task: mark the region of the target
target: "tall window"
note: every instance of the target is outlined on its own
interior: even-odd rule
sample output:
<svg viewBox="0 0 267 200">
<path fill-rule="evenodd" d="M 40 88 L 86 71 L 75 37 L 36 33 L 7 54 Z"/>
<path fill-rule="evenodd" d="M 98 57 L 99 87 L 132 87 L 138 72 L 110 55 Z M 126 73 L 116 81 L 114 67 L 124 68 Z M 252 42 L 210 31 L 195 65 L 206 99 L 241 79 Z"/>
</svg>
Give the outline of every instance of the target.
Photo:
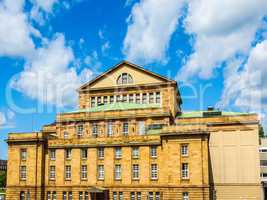
<svg viewBox="0 0 267 200">
<path fill-rule="evenodd" d="M 188 163 L 182 163 L 182 170 L 181 168 L 182 179 L 188 179 L 189 177 L 189 170 Z"/>
<path fill-rule="evenodd" d="M 104 104 L 108 104 L 108 97 L 106 96 L 103 97 Z"/>
<path fill-rule="evenodd" d="M 98 159 L 104 159 L 104 147 L 99 147 L 98 150 Z"/>
<path fill-rule="evenodd" d="M 62 194 L 62 198 L 63 200 L 67 200 L 67 192 L 64 191 Z"/>
<path fill-rule="evenodd" d="M 77 137 L 79 138 L 83 136 L 84 126 L 81 124 L 80 123 L 77 127 L 77 131 L 76 129 L 77 133 Z"/>
<path fill-rule="evenodd" d="M 98 134 L 98 127 L 97 123 L 93 123 L 92 126 L 92 135 L 96 137 Z"/>
<path fill-rule="evenodd" d="M 119 200 L 123 200 L 123 192 L 119 192 Z"/>
<path fill-rule="evenodd" d="M 56 200 L 57 199 L 57 195 L 56 191 L 53 191 L 52 196 L 52 200 Z"/>
<path fill-rule="evenodd" d="M 122 102 L 127 102 L 127 95 L 123 95 L 122 98 Z"/>
<path fill-rule="evenodd" d="M 134 98 L 133 94 L 129 94 L 129 103 L 133 103 L 134 102 Z"/>
<path fill-rule="evenodd" d="M 132 175 L 133 179 L 139 179 L 139 165 L 137 164 L 133 164 L 132 169 Z"/>
<path fill-rule="evenodd" d="M 188 145 L 186 144 L 182 144 L 181 147 L 181 155 L 184 156 L 188 156 Z"/>
<path fill-rule="evenodd" d="M 145 104 L 147 103 L 147 95 L 148 94 L 144 93 L 142 95 L 142 103 Z"/>
<path fill-rule="evenodd" d="M 69 192 L 68 195 L 68 200 L 72 200 L 72 196 L 73 198 L 72 193 L 73 192 Z"/>
<path fill-rule="evenodd" d="M 96 106 L 96 102 L 95 97 L 91 97 L 91 107 L 95 107 Z"/>
<path fill-rule="evenodd" d="M 126 136 L 128 135 L 128 130 L 129 126 L 128 122 L 123 122 L 123 135 Z"/>
<path fill-rule="evenodd" d="M 97 105 L 100 105 L 102 103 L 101 96 L 97 97 Z"/>
<path fill-rule="evenodd" d="M 155 200 L 160 200 L 160 192 L 156 192 L 155 196 Z"/>
<path fill-rule="evenodd" d="M 121 95 L 116 95 L 116 102 L 121 102 Z"/>
<path fill-rule="evenodd" d="M 26 192 L 22 191 L 20 193 L 20 200 L 25 200 L 25 193 Z"/>
<path fill-rule="evenodd" d="M 49 150 L 50 160 L 55 160 L 56 158 L 56 150 L 55 149 L 51 149 Z"/>
<path fill-rule="evenodd" d="M 109 121 L 107 125 L 107 136 L 109 137 L 113 135 L 113 122 L 111 121 Z"/>
<path fill-rule="evenodd" d="M 189 193 L 187 192 L 183 192 L 182 195 L 183 196 L 182 200 L 189 200 Z"/>
<path fill-rule="evenodd" d="M 161 101 L 160 94 L 160 92 L 156 92 L 156 102 L 158 105 Z"/>
<path fill-rule="evenodd" d="M 121 178 L 121 165 L 115 165 L 115 180 L 120 180 Z"/>
<path fill-rule="evenodd" d="M 114 96 L 110 96 L 110 104 L 114 103 Z"/>
<path fill-rule="evenodd" d="M 68 139 L 69 134 L 68 133 L 67 131 L 64 131 L 63 135 L 64 139 Z"/>
<path fill-rule="evenodd" d="M 47 200 L 51 200 L 51 192 L 49 190 L 47 193 Z"/>
<path fill-rule="evenodd" d="M 140 104 L 140 94 L 136 94 L 136 103 L 139 104 Z"/>
<path fill-rule="evenodd" d="M 86 148 L 82 148 L 81 151 L 81 159 L 87 159 L 88 153 L 88 149 Z"/>
<path fill-rule="evenodd" d="M 135 200 L 135 192 L 131 192 L 130 194 L 130 198 L 131 200 Z"/>
<path fill-rule="evenodd" d="M 89 200 L 89 194 L 90 193 L 86 192 L 84 194 L 84 200 Z"/>
<path fill-rule="evenodd" d="M 137 200 L 141 200 L 141 192 L 137 192 Z"/>
<path fill-rule="evenodd" d="M 123 73 L 118 77 L 117 82 L 117 84 L 121 85 L 122 84 L 128 84 L 133 83 L 133 80 L 131 75 L 127 73 Z"/>
<path fill-rule="evenodd" d="M 71 178 L 71 167 L 72 166 L 69 165 L 65 166 L 65 178 L 66 180 L 70 180 Z"/>
<path fill-rule="evenodd" d="M 154 198 L 153 199 L 153 195 L 154 197 L 153 192 L 149 192 L 148 196 L 148 200 L 153 200 Z"/>
<path fill-rule="evenodd" d="M 152 158 L 156 158 L 157 156 L 157 146 L 151 146 L 150 149 L 150 155 Z"/>
<path fill-rule="evenodd" d="M 139 147 L 132 147 L 132 158 L 136 159 L 139 158 Z"/>
<path fill-rule="evenodd" d="M 23 159 L 23 161 L 27 159 L 27 149 L 21 149 L 20 152 L 20 157 L 22 161 Z"/>
<path fill-rule="evenodd" d="M 154 93 L 149 93 L 149 102 L 150 104 L 154 103 Z"/>
<path fill-rule="evenodd" d="M 65 151 L 65 155 L 66 159 L 71 159 L 71 149 L 66 149 Z"/>
<path fill-rule="evenodd" d="M 121 159 L 122 155 L 122 151 L 121 147 L 116 147 L 115 150 L 115 159 Z"/>
<path fill-rule="evenodd" d="M 83 192 L 79 192 L 79 200 L 83 200 Z"/>
<path fill-rule="evenodd" d="M 104 178 L 104 165 L 98 165 L 98 178 L 99 180 L 103 180 Z"/>
<path fill-rule="evenodd" d="M 55 166 L 50 166 L 49 177 L 50 180 L 55 180 L 56 174 L 56 170 Z"/>
<path fill-rule="evenodd" d="M 145 133 L 145 122 L 144 121 L 140 121 L 138 122 L 139 130 L 139 135 L 144 135 Z"/>
<path fill-rule="evenodd" d="M 26 166 L 20 166 L 20 179 L 22 180 L 26 180 L 27 173 L 26 172 Z"/>
<path fill-rule="evenodd" d="M 158 178 L 158 168 L 157 164 L 151 164 L 151 179 L 154 180 Z"/>
<path fill-rule="evenodd" d="M 113 200 L 117 200 L 117 192 L 113 192 Z"/>
<path fill-rule="evenodd" d="M 28 191 L 26 196 L 26 200 L 30 200 L 30 192 Z"/>
<path fill-rule="evenodd" d="M 87 165 L 82 165 L 81 168 L 81 178 L 82 180 L 87 179 Z"/>
</svg>

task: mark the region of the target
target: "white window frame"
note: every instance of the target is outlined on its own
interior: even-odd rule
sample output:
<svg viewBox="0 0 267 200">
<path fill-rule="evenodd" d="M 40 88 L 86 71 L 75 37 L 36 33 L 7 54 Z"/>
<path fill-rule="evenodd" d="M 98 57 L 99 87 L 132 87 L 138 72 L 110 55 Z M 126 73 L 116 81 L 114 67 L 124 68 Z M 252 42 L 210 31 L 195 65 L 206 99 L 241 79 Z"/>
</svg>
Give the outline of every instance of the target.
<svg viewBox="0 0 267 200">
<path fill-rule="evenodd" d="M 142 104 L 147 104 L 148 103 L 147 99 L 148 101 L 147 95 L 148 97 L 147 93 L 143 93 L 142 96 Z"/>
<path fill-rule="evenodd" d="M 121 169 L 121 165 L 120 164 L 116 164 L 114 170 L 115 180 L 121 180 L 121 174 L 122 170 Z"/>
<path fill-rule="evenodd" d="M 98 165 L 98 180 L 104 180 L 105 175 L 104 166 L 105 165 Z"/>
<path fill-rule="evenodd" d="M 115 147 L 115 159 L 121 159 L 122 157 L 122 148 L 120 147 Z"/>
<path fill-rule="evenodd" d="M 181 168 L 181 175 L 182 179 L 189 179 L 189 164 L 187 163 L 182 163 Z"/>
<path fill-rule="evenodd" d="M 142 198 L 142 193 L 141 192 L 137 192 L 137 200 L 141 200 Z"/>
<path fill-rule="evenodd" d="M 133 180 L 138 180 L 140 175 L 140 174 L 139 170 L 140 172 L 139 164 L 133 164 L 132 167 L 132 176 Z"/>
<path fill-rule="evenodd" d="M 27 176 L 27 167 L 25 165 L 21 165 L 23 166 L 20 166 L 20 180 L 26 180 Z"/>
<path fill-rule="evenodd" d="M 64 191 L 62 193 L 62 198 L 63 200 L 67 200 L 67 193 L 68 192 Z"/>
<path fill-rule="evenodd" d="M 70 160 L 72 157 L 72 149 L 68 148 L 65 150 L 65 156 L 66 160 Z"/>
<path fill-rule="evenodd" d="M 28 149 L 24 148 L 20 150 L 20 157 L 22 161 L 26 161 L 27 159 L 27 150 Z"/>
<path fill-rule="evenodd" d="M 135 195 L 136 197 L 135 192 L 131 192 L 130 195 L 130 200 L 135 200 Z"/>
<path fill-rule="evenodd" d="M 182 200 L 189 200 L 189 193 L 187 192 L 183 192 L 182 195 Z"/>
<path fill-rule="evenodd" d="M 84 125 L 82 124 L 78 124 L 76 128 L 77 137 L 80 138 L 83 136 L 84 130 Z"/>
<path fill-rule="evenodd" d="M 135 103 L 137 104 L 141 104 L 141 95 L 139 93 L 135 95 Z"/>
<path fill-rule="evenodd" d="M 140 154 L 139 149 L 139 147 L 132 147 L 132 158 L 134 159 L 138 159 L 140 155 L 138 154 Z"/>
<path fill-rule="evenodd" d="M 161 93 L 160 92 L 156 92 L 156 96 L 155 101 L 156 104 L 160 104 L 161 102 Z"/>
<path fill-rule="evenodd" d="M 97 151 L 98 151 L 98 159 L 102 159 L 100 160 L 104 159 L 105 154 L 105 150 L 104 147 L 99 147 Z"/>
<path fill-rule="evenodd" d="M 188 156 L 188 144 L 182 144 L 181 147 L 181 155 L 184 156 Z"/>
<path fill-rule="evenodd" d="M 81 190 L 79 193 L 79 198 L 78 196 L 79 200 L 83 200 L 83 192 Z"/>
<path fill-rule="evenodd" d="M 91 97 L 91 107 L 95 107 L 96 105 L 96 97 Z"/>
<path fill-rule="evenodd" d="M 119 192 L 119 200 L 123 200 L 123 192 Z"/>
<path fill-rule="evenodd" d="M 92 122 L 92 134 L 93 136 L 97 136 L 98 134 L 98 124 L 94 122 L 93 124 Z"/>
<path fill-rule="evenodd" d="M 150 146 L 150 154 L 151 158 L 157 158 L 157 146 Z"/>
<path fill-rule="evenodd" d="M 64 131 L 63 135 L 64 139 L 68 139 L 69 137 L 69 135 L 67 131 Z"/>
<path fill-rule="evenodd" d="M 149 93 L 149 104 L 154 104 L 155 102 L 155 98 L 154 95 L 155 97 L 154 93 Z"/>
<path fill-rule="evenodd" d="M 129 94 L 129 103 L 134 103 L 134 94 Z"/>
<path fill-rule="evenodd" d="M 113 200 L 117 200 L 117 192 L 113 192 Z"/>
<path fill-rule="evenodd" d="M 51 180 L 55 180 L 56 176 L 56 167 L 53 165 L 52 164 L 49 168 L 49 179 Z"/>
<path fill-rule="evenodd" d="M 139 121 L 138 124 L 139 131 L 139 135 L 145 135 L 146 130 L 145 125 L 145 121 Z"/>
<path fill-rule="evenodd" d="M 108 96 L 104 96 L 103 99 L 103 101 L 104 105 L 108 104 Z"/>
<path fill-rule="evenodd" d="M 71 172 L 71 166 L 70 165 L 66 165 L 65 168 L 65 180 L 71 180 L 72 173 Z"/>
<path fill-rule="evenodd" d="M 153 180 L 157 180 L 158 178 L 158 165 L 154 163 L 152 164 L 151 165 L 151 179 Z"/>
<path fill-rule="evenodd" d="M 113 123 L 114 122 L 110 121 L 108 122 L 107 123 L 107 136 L 110 137 L 113 135 Z"/>
<path fill-rule="evenodd" d="M 57 195 L 56 191 L 53 191 L 52 194 L 52 200 L 56 200 L 57 199 Z"/>
<path fill-rule="evenodd" d="M 82 165 L 81 168 L 81 180 L 86 180 L 87 178 L 87 165 Z"/>
<path fill-rule="evenodd" d="M 56 149 L 51 149 L 49 150 L 50 160 L 56 160 Z"/>
<path fill-rule="evenodd" d="M 88 157 L 88 149 L 86 148 L 81 148 L 81 158 L 82 160 L 86 160 Z"/>
<path fill-rule="evenodd" d="M 124 136 L 128 136 L 129 132 L 129 123 L 127 122 L 123 122 L 123 130 L 122 131 Z"/>
</svg>

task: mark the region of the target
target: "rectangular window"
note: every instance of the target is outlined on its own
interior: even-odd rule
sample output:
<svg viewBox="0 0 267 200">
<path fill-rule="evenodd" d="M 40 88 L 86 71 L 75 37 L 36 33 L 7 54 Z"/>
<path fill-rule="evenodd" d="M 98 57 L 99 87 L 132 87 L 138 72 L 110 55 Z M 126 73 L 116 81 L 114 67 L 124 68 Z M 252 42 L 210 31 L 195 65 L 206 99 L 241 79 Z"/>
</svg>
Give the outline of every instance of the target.
<svg viewBox="0 0 267 200">
<path fill-rule="evenodd" d="M 182 163 L 182 168 L 181 173 L 182 175 L 182 179 L 188 179 L 189 177 L 189 170 L 188 163 Z"/>
<path fill-rule="evenodd" d="M 96 105 L 95 97 L 91 97 L 91 107 L 95 107 Z"/>
<path fill-rule="evenodd" d="M 117 95 L 116 98 L 116 102 L 121 102 L 121 95 Z"/>
<path fill-rule="evenodd" d="M 128 122 L 123 122 L 123 135 L 126 136 L 128 135 L 128 130 L 129 126 Z"/>
<path fill-rule="evenodd" d="M 56 200 L 57 198 L 57 193 L 54 191 L 53 190 L 52 196 L 52 200 Z"/>
<path fill-rule="evenodd" d="M 104 147 L 99 147 L 98 150 L 98 159 L 104 159 Z"/>
<path fill-rule="evenodd" d="M 157 146 L 151 146 L 150 149 L 150 155 L 152 158 L 156 158 L 157 156 Z"/>
<path fill-rule="evenodd" d="M 147 95 L 148 94 L 144 93 L 142 95 L 142 104 L 147 104 Z"/>
<path fill-rule="evenodd" d="M 21 149 L 20 152 L 20 157 L 22 161 L 23 159 L 23 161 L 27 159 L 27 149 Z"/>
<path fill-rule="evenodd" d="M 139 158 L 139 147 L 132 147 L 132 158 L 136 159 Z"/>
<path fill-rule="evenodd" d="M 98 98 L 97 96 L 97 104 L 98 106 L 102 104 L 102 99 L 100 95 Z"/>
<path fill-rule="evenodd" d="M 160 92 L 156 92 L 156 103 L 159 104 L 160 104 L 161 101 Z"/>
<path fill-rule="evenodd" d="M 92 123 L 92 135 L 96 137 L 97 137 L 98 133 L 98 127 L 97 123 Z"/>
<path fill-rule="evenodd" d="M 113 123 L 111 120 L 109 123 L 108 121 L 107 128 L 107 136 L 109 137 L 113 135 Z"/>
<path fill-rule="evenodd" d="M 160 192 L 156 192 L 155 196 L 155 200 L 160 200 Z"/>
<path fill-rule="evenodd" d="M 71 167 L 72 166 L 69 165 L 65 166 L 65 178 L 66 180 L 70 180 L 71 178 Z"/>
<path fill-rule="evenodd" d="M 49 190 L 47 193 L 47 200 L 51 200 L 51 192 Z"/>
<path fill-rule="evenodd" d="M 49 152 L 50 160 L 56 160 L 56 150 L 54 149 L 50 149 Z"/>
<path fill-rule="evenodd" d="M 134 103 L 134 95 L 133 94 L 129 94 L 129 103 Z"/>
<path fill-rule="evenodd" d="M 114 103 L 114 96 L 110 96 L 110 104 Z"/>
<path fill-rule="evenodd" d="M 72 192 L 69 192 L 68 195 L 68 200 L 72 200 Z"/>
<path fill-rule="evenodd" d="M 104 180 L 104 165 L 98 165 L 98 179 L 100 180 Z"/>
<path fill-rule="evenodd" d="M 117 200 L 117 192 L 113 192 L 113 200 Z"/>
<path fill-rule="evenodd" d="M 63 135 L 64 139 L 68 139 L 69 134 L 68 134 L 67 130 L 66 132 L 65 130 L 63 134 L 64 136 Z"/>
<path fill-rule="evenodd" d="M 76 129 L 78 139 L 79 137 L 80 139 L 83 135 L 84 127 L 81 123 L 80 125 L 78 125 Z"/>
<path fill-rule="evenodd" d="M 119 192 L 119 200 L 123 200 L 123 192 Z"/>
<path fill-rule="evenodd" d="M 83 125 L 81 124 L 80 123 L 77 127 L 76 131 L 78 139 L 79 137 L 80 139 L 83 135 Z"/>
<path fill-rule="evenodd" d="M 141 192 L 137 192 L 137 200 L 141 200 Z"/>
<path fill-rule="evenodd" d="M 79 200 L 83 200 L 83 192 L 79 192 Z"/>
<path fill-rule="evenodd" d="M 139 104 L 140 104 L 140 94 L 136 94 L 136 103 Z"/>
<path fill-rule="evenodd" d="M 121 180 L 121 165 L 115 165 L 115 180 Z"/>
<path fill-rule="evenodd" d="M 30 200 L 30 193 L 31 192 L 27 191 L 26 200 Z"/>
<path fill-rule="evenodd" d="M 62 194 L 62 198 L 63 200 L 67 200 L 67 193 L 64 191 Z"/>
<path fill-rule="evenodd" d="M 149 192 L 148 196 L 148 200 L 153 200 L 154 198 L 153 199 L 153 195 L 154 197 L 153 192 Z"/>
<path fill-rule="evenodd" d="M 89 194 L 90 193 L 86 192 L 84 194 L 84 200 L 89 200 Z"/>
<path fill-rule="evenodd" d="M 158 179 L 158 168 L 157 164 L 151 164 L 151 179 L 153 180 Z"/>
<path fill-rule="evenodd" d="M 104 96 L 104 103 L 105 105 L 108 104 L 108 97 L 106 96 Z"/>
<path fill-rule="evenodd" d="M 27 173 L 26 170 L 26 166 L 20 166 L 20 179 L 22 180 L 26 180 Z"/>
<path fill-rule="evenodd" d="M 49 179 L 51 180 L 55 180 L 56 174 L 56 170 L 55 166 L 50 166 Z"/>
<path fill-rule="evenodd" d="M 145 133 L 145 122 L 143 121 L 139 121 L 138 123 L 139 131 L 139 135 L 144 135 Z"/>
<path fill-rule="evenodd" d="M 81 168 L 81 178 L 82 180 L 87 179 L 87 165 L 82 165 Z"/>
<path fill-rule="evenodd" d="M 188 156 L 188 145 L 186 144 L 182 144 L 181 147 L 181 155 L 184 156 Z"/>
<path fill-rule="evenodd" d="M 139 165 L 137 164 L 133 164 L 132 169 L 132 175 L 133 179 L 139 179 Z"/>
<path fill-rule="evenodd" d="M 127 95 L 123 95 L 122 100 L 122 102 L 127 102 Z"/>
<path fill-rule="evenodd" d="M 154 103 L 154 93 L 149 93 L 149 103 L 152 104 Z"/>
<path fill-rule="evenodd" d="M 130 198 L 131 200 L 135 200 L 135 192 L 131 192 L 130 194 Z"/>
<path fill-rule="evenodd" d="M 88 149 L 86 148 L 82 148 L 81 151 L 81 159 L 87 159 L 88 153 Z"/>
<path fill-rule="evenodd" d="M 183 196 L 182 200 L 189 200 L 189 193 L 187 192 L 183 192 L 182 195 Z"/>
<path fill-rule="evenodd" d="M 115 159 L 121 159 L 122 155 L 122 151 L 121 147 L 116 147 L 115 150 Z"/>
<path fill-rule="evenodd" d="M 65 151 L 65 155 L 66 159 L 71 159 L 71 154 L 72 150 L 70 149 L 66 149 Z"/>
</svg>

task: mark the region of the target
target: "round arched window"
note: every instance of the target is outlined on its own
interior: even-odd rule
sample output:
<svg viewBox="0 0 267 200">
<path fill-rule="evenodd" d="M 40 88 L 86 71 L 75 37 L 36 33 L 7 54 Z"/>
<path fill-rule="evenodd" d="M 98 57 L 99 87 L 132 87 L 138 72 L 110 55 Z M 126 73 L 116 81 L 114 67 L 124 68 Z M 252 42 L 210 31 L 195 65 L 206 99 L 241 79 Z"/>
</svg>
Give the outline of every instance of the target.
<svg viewBox="0 0 267 200">
<path fill-rule="evenodd" d="M 129 84 L 133 83 L 133 79 L 131 75 L 127 73 L 123 73 L 120 75 L 119 76 L 117 80 L 117 84 L 119 85 L 124 84 Z"/>
</svg>

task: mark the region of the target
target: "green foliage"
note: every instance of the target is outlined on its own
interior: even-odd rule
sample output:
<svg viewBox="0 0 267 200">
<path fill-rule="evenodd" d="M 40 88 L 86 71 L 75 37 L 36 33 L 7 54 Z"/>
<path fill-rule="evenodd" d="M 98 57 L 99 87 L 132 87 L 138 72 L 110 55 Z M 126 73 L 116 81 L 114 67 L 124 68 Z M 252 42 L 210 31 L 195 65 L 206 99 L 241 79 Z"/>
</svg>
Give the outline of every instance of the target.
<svg viewBox="0 0 267 200">
<path fill-rule="evenodd" d="M 0 188 L 5 188 L 6 186 L 6 172 L 0 172 Z"/>
<path fill-rule="evenodd" d="M 264 137 L 264 130 L 262 126 L 263 125 L 260 125 L 259 130 L 259 136 L 260 138 Z"/>
</svg>

